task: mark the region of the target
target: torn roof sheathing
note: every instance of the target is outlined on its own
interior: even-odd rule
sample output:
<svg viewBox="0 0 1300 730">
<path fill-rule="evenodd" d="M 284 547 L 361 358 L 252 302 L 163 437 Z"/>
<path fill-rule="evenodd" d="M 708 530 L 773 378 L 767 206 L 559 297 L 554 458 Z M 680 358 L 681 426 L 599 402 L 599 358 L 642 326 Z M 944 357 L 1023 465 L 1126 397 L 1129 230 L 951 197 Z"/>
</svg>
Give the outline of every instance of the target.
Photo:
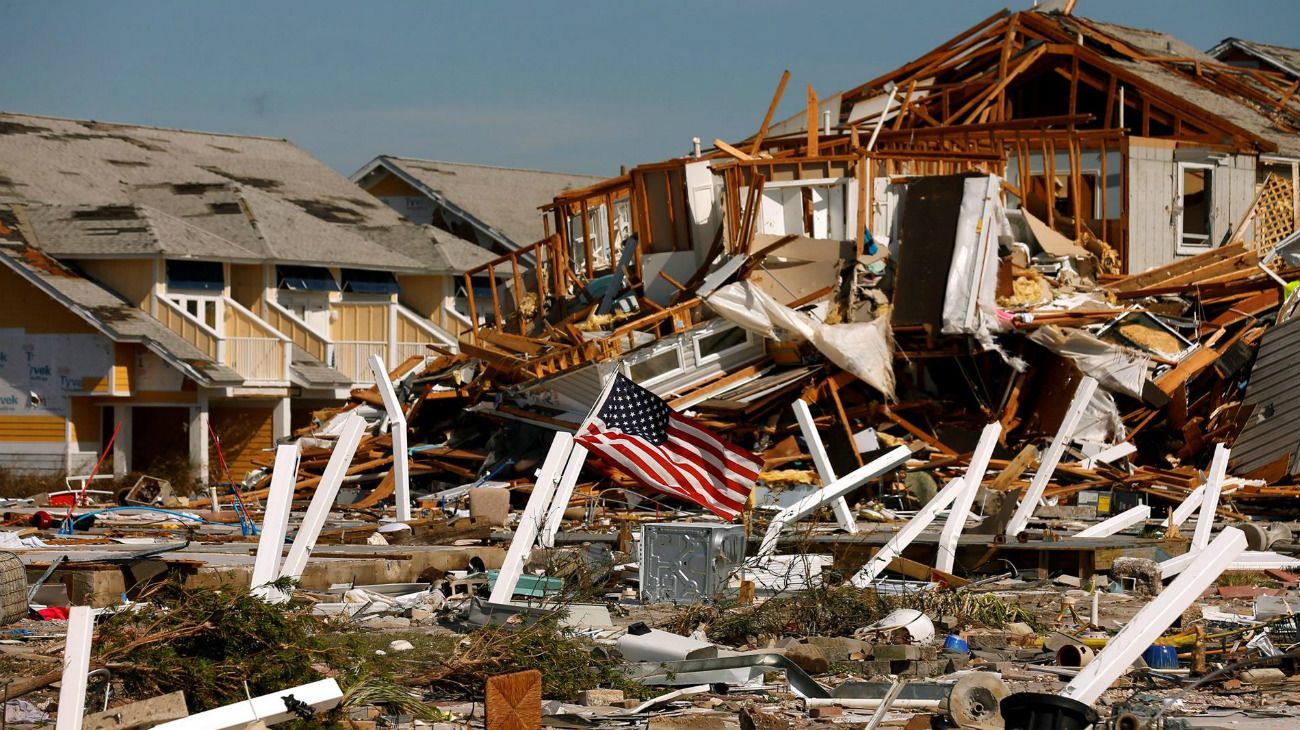
<svg viewBox="0 0 1300 730">
<path fill-rule="evenodd" d="M 1222 41 L 1206 53 L 1218 59 L 1225 59 L 1233 49 L 1237 49 L 1266 64 L 1293 77 L 1300 77 L 1300 49 L 1287 47 L 1230 37 Z"/>
<path fill-rule="evenodd" d="M 327 265 L 412 272 L 445 272 L 466 261 L 453 235 L 411 223 L 287 140 L 207 133 L 4 113 L 0 115 L 0 203 L 87 209 L 136 208 L 154 227 L 153 242 L 143 243 L 134 229 L 119 241 L 116 236 L 88 239 L 83 227 L 61 225 L 58 214 L 37 215 L 35 225 L 54 225 L 48 236 L 36 231 L 45 249 L 54 255 L 83 256 L 155 255 Z M 190 228 L 201 230 L 213 239 L 194 233 Z"/>
<path fill-rule="evenodd" d="M 835 123 L 843 133 L 845 123 L 861 123 L 869 130 L 875 123 L 876 113 L 862 117 L 868 101 L 888 95 L 887 83 L 896 83 L 903 106 L 901 113 L 891 105 L 883 137 L 913 129 L 956 128 L 980 122 L 998 128 L 997 114 L 981 116 L 991 98 L 984 95 L 991 90 L 1010 96 L 1021 79 L 1031 80 L 1075 57 L 1083 68 L 1091 68 L 1103 76 L 1116 75 L 1119 85 L 1128 86 L 1130 106 L 1136 101 L 1134 85 L 1146 87 L 1147 94 L 1170 104 L 1196 108 L 1195 122 L 1209 125 L 1225 141 L 1253 140 L 1261 150 L 1300 157 L 1300 99 L 1284 93 L 1291 82 L 1280 73 L 1228 66 L 1212 56 L 1162 32 L 1128 27 L 1065 14 L 1030 11 L 1009 13 L 1004 10 L 913 61 L 835 97 L 843 99 Z M 801 136 L 806 128 L 806 113 L 802 111 L 772 127 L 782 134 L 769 134 L 768 138 Z M 1102 129 L 1106 119 L 1075 122 L 1076 129 Z M 1129 128 L 1137 114 L 1129 113 Z"/>
</svg>

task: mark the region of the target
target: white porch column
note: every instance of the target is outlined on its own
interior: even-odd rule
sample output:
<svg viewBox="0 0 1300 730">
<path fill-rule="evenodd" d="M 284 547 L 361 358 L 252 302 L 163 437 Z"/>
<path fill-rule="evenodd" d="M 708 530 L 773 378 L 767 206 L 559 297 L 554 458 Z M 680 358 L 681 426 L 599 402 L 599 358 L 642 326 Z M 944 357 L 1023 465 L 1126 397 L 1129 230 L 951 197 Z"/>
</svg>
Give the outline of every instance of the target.
<svg viewBox="0 0 1300 730">
<path fill-rule="evenodd" d="M 290 435 L 291 415 L 290 405 L 292 400 L 288 397 L 284 397 L 276 401 L 273 407 L 272 420 L 273 432 L 272 436 L 275 441 L 286 438 Z"/>
<path fill-rule="evenodd" d="M 118 479 L 125 478 L 130 471 L 130 463 L 132 447 L 133 421 L 132 417 L 133 409 L 131 405 L 114 405 L 113 410 L 114 427 L 120 422 L 121 427 L 114 442 L 113 453 L 113 476 Z"/>
<path fill-rule="evenodd" d="M 388 333 L 387 362 L 388 370 L 395 368 L 398 363 L 398 319 L 396 295 L 391 296 L 393 300 L 388 307 L 387 327 Z"/>
<path fill-rule="evenodd" d="M 207 485 L 209 480 L 209 445 L 210 441 L 209 432 L 209 400 L 207 392 L 200 388 L 198 393 L 196 405 L 190 408 L 189 427 L 189 457 L 192 473 L 196 482 L 202 485 Z"/>
</svg>

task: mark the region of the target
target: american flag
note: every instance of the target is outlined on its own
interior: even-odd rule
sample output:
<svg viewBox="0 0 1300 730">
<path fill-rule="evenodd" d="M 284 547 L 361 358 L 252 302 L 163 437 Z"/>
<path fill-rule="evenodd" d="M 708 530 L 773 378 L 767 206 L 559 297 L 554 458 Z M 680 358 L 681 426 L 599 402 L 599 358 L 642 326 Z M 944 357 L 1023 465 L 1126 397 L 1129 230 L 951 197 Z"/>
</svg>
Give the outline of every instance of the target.
<svg viewBox="0 0 1300 730">
<path fill-rule="evenodd" d="M 579 430 L 575 441 L 643 484 L 700 505 L 730 522 L 743 511 L 750 492 L 762 468 L 762 460 L 752 453 L 735 446 L 673 411 L 664 400 L 619 373 Z"/>
</svg>

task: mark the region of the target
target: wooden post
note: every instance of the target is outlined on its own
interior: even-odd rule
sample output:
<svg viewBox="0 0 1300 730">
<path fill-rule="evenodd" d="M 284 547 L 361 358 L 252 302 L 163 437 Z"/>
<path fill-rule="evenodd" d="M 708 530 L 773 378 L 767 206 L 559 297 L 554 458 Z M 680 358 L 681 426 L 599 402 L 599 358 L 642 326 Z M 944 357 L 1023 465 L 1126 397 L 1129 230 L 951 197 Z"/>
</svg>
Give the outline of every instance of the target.
<svg viewBox="0 0 1300 730">
<path fill-rule="evenodd" d="M 750 146 L 748 154 L 752 156 L 757 155 L 768 130 L 772 119 L 782 97 L 785 88 L 790 76 L 790 70 L 785 70 L 782 75 L 759 130 Z"/>
<path fill-rule="evenodd" d="M 818 117 L 819 104 L 817 95 L 812 85 L 807 84 L 807 149 L 806 155 L 811 158 L 818 155 L 819 142 Z"/>
</svg>

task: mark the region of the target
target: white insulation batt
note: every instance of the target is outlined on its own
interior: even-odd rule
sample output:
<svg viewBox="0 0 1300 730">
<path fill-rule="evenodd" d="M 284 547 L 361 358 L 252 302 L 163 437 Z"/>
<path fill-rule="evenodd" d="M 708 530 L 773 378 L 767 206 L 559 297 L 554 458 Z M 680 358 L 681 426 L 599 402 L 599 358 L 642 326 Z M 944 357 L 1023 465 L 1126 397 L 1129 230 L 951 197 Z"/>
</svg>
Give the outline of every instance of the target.
<svg viewBox="0 0 1300 730">
<path fill-rule="evenodd" d="M 708 304 L 722 317 L 747 330 L 778 341 L 808 341 L 831 362 L 854 375 L 892 400 L 895 387 L 892 363 L 892 335 L 887 318 L 882 316 L 868 322 L 827 324 L 806 313 L 784 306 L 748 281 L 739 281 L 720 288 L 707 298 Z"/>
</svg>

